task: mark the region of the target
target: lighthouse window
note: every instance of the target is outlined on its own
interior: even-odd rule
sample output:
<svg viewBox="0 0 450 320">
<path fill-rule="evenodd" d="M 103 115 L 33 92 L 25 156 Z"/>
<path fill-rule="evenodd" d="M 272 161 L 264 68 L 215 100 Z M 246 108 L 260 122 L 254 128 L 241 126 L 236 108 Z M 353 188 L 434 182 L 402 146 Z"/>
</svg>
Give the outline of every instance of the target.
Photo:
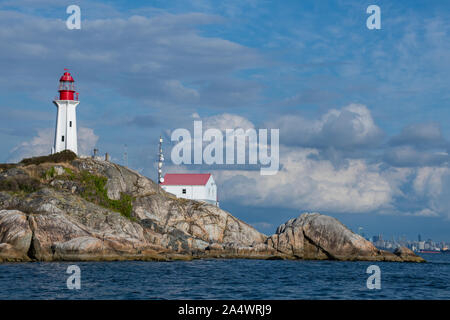
<svg viewBox="0 0 450 320">
<path fill-rule="evenodd" d="M 64 136 L 62 136 L 62 142 L 64 142 Z"/>
<path fill-rule="evenodd" d="M 72 121 L 70 121 L 69 124 L 70 127 L 72 127 Z"/>
<path fill-rule="evenodd" d="M 182 189 L 182 193 L 185 194 L 186 194 L 186 189 Z"/>
</svg>

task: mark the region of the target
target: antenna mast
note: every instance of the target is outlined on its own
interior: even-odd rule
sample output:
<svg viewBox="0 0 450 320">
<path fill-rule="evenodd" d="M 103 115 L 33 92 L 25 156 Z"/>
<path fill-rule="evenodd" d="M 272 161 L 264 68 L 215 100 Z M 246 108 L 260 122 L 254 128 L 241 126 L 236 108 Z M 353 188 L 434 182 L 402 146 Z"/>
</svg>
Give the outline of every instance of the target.
<svg viewBox="0 0 450 320">
<path fill-rule="evenodd" d="M 158 184 L 160 184 L 164 182 L 164 178 L 162 176 L 162 169 L 164 158 L 162 148 L 162 144 L 163 140 L 161 136 L 160 135 L 159 142 L 159 153 L 158 170 Z"/>
</svg>

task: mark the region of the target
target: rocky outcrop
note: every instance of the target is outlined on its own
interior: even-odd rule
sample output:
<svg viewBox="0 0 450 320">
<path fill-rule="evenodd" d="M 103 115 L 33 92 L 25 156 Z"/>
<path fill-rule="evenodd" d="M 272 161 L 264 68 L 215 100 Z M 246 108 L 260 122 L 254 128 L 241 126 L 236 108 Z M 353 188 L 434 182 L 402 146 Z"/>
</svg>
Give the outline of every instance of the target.
<svg viewBox="0 0 450 320">
<path fill-rule="evenodd" d="M 418 256 L 412 251 L 409 249 L 405 247 L 398 247 L 394 252 L 395 255 L 399 257 L 402 261 L 407 262 L 423 262 L 426 261 L 422 258 Z"/>
<path fill-rule="evenodd" d="M 134 196 L 141 196 L 156 193 L 160 187 L 151 180 L 128 168 L 106 161 L 101 161 L 88 158 L 86 159 L 76 159 L 71 164 L 80 171 L 84 170 L 92 174 L 101 175 L 107 178 L 106 188 L 108 197 L 115 200 L 120 199 L 121 192 L 122 193 L 132 194 Z"/>
<path fill-rule="evenodd" d="M 373 244 L 362 237 L 354 233 L 336 219 L 335 218 L 317 213 L 305 213 L 297 218 L 288 221 L 277 228 L 276 233 L 267 239 L 267 245 L 282 253 L 289 255 L 289 254 L 301 259 L 309 259 L 352 260 L 385 261 L 413 261 L 420 262 L 425 261 L 409 250 L 409 256 L 391 253 L 377 249 Z"/>
<path fill-rule="evenodd" d="M 397 255 L 377 250 L 371 243 L 356 235 L 333 218 L 317 214 L 307 214 L 289 221 L 278 228 L 276 234 L 268 237 L 229 213 L 210 204 L 178 198 L 166 192 L 151 180 L 130 169 L 109 162 L 91 159 L 77 159 L 59 163 L 40 162 L 36 163 L 31 159 L 27 164 L 0 166 L 0 261 L 109 260 L 166 260 L 210 257 L 218 258 L 294 259 L 380 260 L 393 261 L 414 261 L 414 254 L 404 252 Z"/>
<path fill-rule="evenodd" d="M 0 182 L 8 179 L 8 185 L 13 185 L 14 189 L 0 192 L 0 209 L 10 209 L 2 211 L 5 217 L 0 229 L 1 251 L 0 260 L 16 261 L 33 259 L 41 261 L 64 260 L 105 260 L 128 259 L 160 260 L 171 259 L 187 259 L 210 252 L 204 249 L 213 243 L 219 243 L 230 250 L 222 250 L 221 255 L 228 253 L 235 255 L 243 248 L 253 251 L 252 245 L 264 242 L 267 237 L 230 214 L 212 205 L 177 198 L 161 189 L 152 181 L 134 171 L 109 162 L 90 159 L 77 159 L 69 163 L 51 164 L 47 163 L 9 168 L 0 173 Z M 128 217 L 101 202 L 97 204 L 86 184 L 94 177 L 106 177 L 105 193 L 108 199 L 118 201 L 124 193 L 130 196 L 132 209 Z M 11 241 L 11 234 L 19 234 L 18 227 L 28 231 L 28 242 L 19 247 L 17 241 Z M 36 190 L 22 191 L 15 181 L 18 177 L 20 181 L 39 180 Z M 23 220 L 26 225 L 19 224 L 13 229 L 12 217 Z M 98 184 L 102 180 L 95 180 L 94 184 Z M 103 190 L 98 190 L 100 197 Z"/>
<path fill-rule="evenodd" d="M 267 237 L 257 231 L 252 227 L 213 205 L 199 202 L 158 195 L 159 194 L 151 194 L 141 197 L 137 197 L 133 204 L 133 211 L 135 216 L 142 220 L 150 220 L 165 230 L 179 230 L 196 238 L 203 241 L 205 245 L 202 250 L 210 243 L 233 243 L 247 246 L 258 243 L 263 243 Z"/>
<path fill-rule="evenodd" d="M 30 247 L 32 236 L 32 232 L 31 230 L 25 214 L 16 210 L 0 210 L 0 261 L 26 261 L 30 260 L 27 254 Z"/>
</svg>

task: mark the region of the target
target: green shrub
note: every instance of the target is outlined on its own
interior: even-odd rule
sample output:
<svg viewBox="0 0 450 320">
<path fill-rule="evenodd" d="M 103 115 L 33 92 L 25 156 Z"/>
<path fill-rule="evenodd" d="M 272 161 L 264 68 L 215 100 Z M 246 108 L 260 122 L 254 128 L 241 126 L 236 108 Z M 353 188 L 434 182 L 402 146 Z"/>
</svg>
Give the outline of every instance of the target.
<svg viewBox="0 0 450 320">
<path fill-rule="evenodd" d="M 13 176 L 0 180 L 0 190 L 5 191 L 10 191 L 17 192 L 22 191 L 26 193 L 31 193 L 37 191 L 41 186 L 39 180 L 26 176 Z"/>
<path fill-rule="evenodd" d="M 8 169 L 17 167 L 17 164 L 9 163 L 4 163 L 0 164 L 0 172 L 4 171 L 2 170 L 6 170 Z"/>
<path fill-rule="evenodd" d="M 80 175 L 80 179 L 83 187 L 83 192 L 82 190 L 81 196 L 88 201 L 95 203 L 104 207 L 121 213 L 125 217 L 132 219 L 131 215 L 132 211 L 132 205 L 133 197 L 125 193 L 121 193 L 120 199 L 116 200 L 109 199 L 107 193 L 106 185 L 107 181 L 107 177 L 92 174 L 87 171 L 82 171 Z"/>
<path fill-rule="evenodd" d="M 121 193 L 121 196 L 119 200 L 109 200 L 111 206 L 114 210 L 119 212 L 124 216 L 130 219 L 131 218 L 132 208 L 132 200 L 133 200 L 131 196 L 125 193 Z"/>
</svg>

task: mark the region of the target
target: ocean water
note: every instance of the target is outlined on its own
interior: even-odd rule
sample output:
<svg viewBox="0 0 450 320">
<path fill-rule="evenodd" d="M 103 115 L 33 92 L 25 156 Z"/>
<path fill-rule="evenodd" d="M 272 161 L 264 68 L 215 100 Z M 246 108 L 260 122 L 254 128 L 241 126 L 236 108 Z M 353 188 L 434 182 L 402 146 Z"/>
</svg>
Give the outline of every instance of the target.
<svg viewBox="0 0 450 320">
<path fill-rule="evenodd" d="M 207 260 L 164 262 L 89 262 L 77 263 L 73 262 L 33 263 L 0 263 L 0 299 L 450 299 L 450 254 L 422 254 L 429 263 L 419 264 L 412 263 L 313 261 Z M 367 267 L 373 264 L 379 266 L 381 271 L 381 290 L 368 289 L 366 285 L 367 278 L 371 275 L 366 273 Z M 81 273 L 79 290 L 67 288 L 67 267 L 74 264 L 80 267 Z"/>
</svg>

